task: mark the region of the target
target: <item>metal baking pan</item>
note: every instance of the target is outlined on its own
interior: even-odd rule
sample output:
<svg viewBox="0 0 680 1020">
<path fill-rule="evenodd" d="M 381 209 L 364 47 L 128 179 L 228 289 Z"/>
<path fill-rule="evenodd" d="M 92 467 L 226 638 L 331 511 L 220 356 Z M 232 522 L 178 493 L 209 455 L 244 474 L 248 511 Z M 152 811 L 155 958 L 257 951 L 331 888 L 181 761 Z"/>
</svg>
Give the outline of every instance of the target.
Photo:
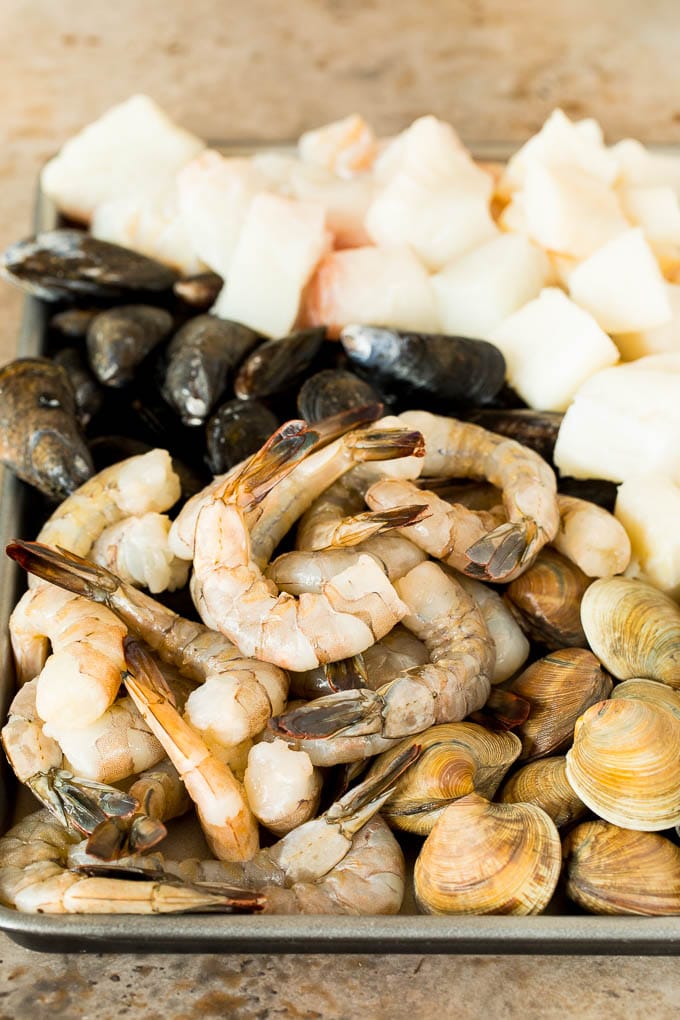
<svg viewBox="0 0 680 1020">
<path fill-rule="evenodd" d="M 673 955 L 680 951 L 680 918 L 601 917 L 586 915 L 565 900 L 555 899 L 545 914 L 534 917 L 483 916 L 442 917 L 417 914 L 413 901 L 408 899 L 399 917 L 198 915 L 150 916 L 120 915 L 28 915 L 0 906 L 0 929 L 25 948 L 49 952 L 77 951 L 143 953 L 153 952 L 190 953 L 246 952 L 251 953 L 411 953 Z M 14 669 L 8 637 L 8 618 L 26 583 L 17 565 L 5 558 L 0 569 L 0 717 L 4 720 L 15 689 Z M 31 489 L 5 471 L 0 506 L 0 549 L 13 537 L 35 537 L 31 517 Z M 45 349 L 47 308 L 37 299 L 28 298 L 18 344 L 18 356 L 39 356 Z M 0 831 L 5 832 L 11 824 L 17 785 L 2 755 L 3 782 L 0 791 Z M 35 231 L 50 229 L 59 224 L 55 208 L 39 193 L 33 222 Z M 475 147 L 480 159 L 507 159 L 510 146 L 490 144 Z M 243 143 L 220 147 L 232 154 L 247 154 L 260 146 Z"/>
</svg>

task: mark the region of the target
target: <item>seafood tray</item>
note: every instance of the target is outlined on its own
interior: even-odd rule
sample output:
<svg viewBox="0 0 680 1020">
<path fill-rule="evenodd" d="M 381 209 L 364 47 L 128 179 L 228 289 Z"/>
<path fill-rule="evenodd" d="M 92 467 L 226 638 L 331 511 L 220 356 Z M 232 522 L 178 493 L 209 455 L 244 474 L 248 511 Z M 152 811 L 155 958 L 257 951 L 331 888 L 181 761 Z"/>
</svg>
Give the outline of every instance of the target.
<svg viewBox="0 0 680 1020">
<path fill-rule="evenodd" d="M 40 951 L 155 952 L 291 952 L 368 953 L 587 954 L 672 955 L 680 949 L 680 925 L 677 918 L 610 917 L 586 915 L 566 901 L 554 900 L 546 913 L 535 917 L 418 915 L 413 899 L 407 899 L 400 915 L 384 917 L 321 916 L 183 915 L 140 916 L 122 915 L 29 915 L 0 907 L 0 929 L 21 946 Z M 4 720 L 15 688 L 13 665 L 8 636 L 8 618 L 26 581 L 16 564 L 5 558 L 0 576 L 0 713 Z M 29 487 L 5 471 L 0 507 L 0 547 L 15 537 L 32 538 L 31 495 Z M 45 349 L 46 313 L 40 301 L 28 297 L 18 347 L 18 356 L 39 356 Z M 17 786 L 4 760 L 0 794 L 0 835 L 22 811 L 15 797 Z M 35 232 L 59 226 L 55 208 L 39 192 L 35 214 Z M 491 145 L 476 146 L 476 157 L 483 159 L 505 159 L 510 147 Z M 232 155 L 249 155 L 257 147 L 244 144 L 220 147 Z"/>
</svg>

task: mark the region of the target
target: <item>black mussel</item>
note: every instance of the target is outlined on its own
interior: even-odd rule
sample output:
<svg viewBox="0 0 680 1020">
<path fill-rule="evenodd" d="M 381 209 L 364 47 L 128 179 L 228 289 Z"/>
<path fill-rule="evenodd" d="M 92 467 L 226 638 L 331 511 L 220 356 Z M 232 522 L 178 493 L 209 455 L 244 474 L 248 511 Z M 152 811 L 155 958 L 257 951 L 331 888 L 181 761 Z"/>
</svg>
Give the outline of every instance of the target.
<svg viewBox="0 0 680 1020">
<path fill-rule="evenodd" d="M 311 376 L 304 382 L 297 396 L 297 406 L 300 414 L 308 423 L 313 423 L 342 411 L 381 401 L 381 397 L 368 382 L 361 379 L 352 372 L 340 369 L 326 369 Z"/>
<path fill-rule="evenodd" d="M 614 511 L 617 495 L 618 487 L 617 483 L 601 479 L 579 479 L 568 476 L 558 478 L 558 491 L 563 494 L 576 497 L 597 504 L 610 512 Z"/>
<path fill-rule="evenodd" d="M 64 368 L 68 375 L 74 392 L 77 416 L 82 426 L 87 425 L 100 408 L 102 404 L 103 396 L 101 388 L 90 372 L 84 360 L 80 349 L 73 347 L 64 347 L 55 353 L 53 360 Z"/>
<path fill-rule="evenodd" d="M 204 314 L 190 320 L 177 331 L 167 348 L 167 365 L 162 390 L 165 399 L 178 412 L 184 424 L 195 425 L 203 423 L 224 391 L 228 375 L 262 339 L 260 335 L 244 325 Z"/>
<path fill-rule="evenodd" d="M 489 430 L 511 438 L 539 453 L 546 461 L 551 462 L 558 432 L 564 416 L 562 412 L 546 411 L 538 411 L 526 408 L 516 409 L 494 409 L 473 410 L 468 416 L 469 420 Z"/>
<path fill-rule="evenodd" d="M 85 338 L 91 322 L 100 310 L 96 309 L 67 309 L 54 314 L 49 321 L 49 327 L 62 335 L 71 339 L 80 339 Z"/>
<path fill-rule="evenodd" d="M 267 407 L 257 400 L 245 401 L 236 399 L 223 404 L 209 420 L 206 427 L 207 462 L 213 474 L 221 474 L 258 450 L 277 428 L 280 422 Z"/>
<path fill-rule="evenodd" d="M 0 460 L 22 479 L 37 488 L 51 499 L 59 500 L 65 498 L 91 476 L 94 470 L 91 458 L 77 424 L 75 399 L 68 375 L 62 367 L 45 358 L 21 358 L 7 364 L 0 371 Z"/>
<path fill-rule="evenodd" d="M 486 341 L 436 334 L 408 332 L 382 327 L 362 325 L 349 325 L 342 330 L 340 340 L 351 361 L 376 374 L 380 386 L 380 379 L 386 379 L 406 392 L 424 392 L 441 399 L 463 404 L 476 404 L 488 402 L 497 394 L 503 385 L 505 376 L 505 360 L 500 350 Z"/>
<path fill-rule="evenodd" d="M 6 250 L 0 260 L 0 273 L 30 293 L 48 301 L 88 297 L 96 299 L 113 299 L 135 294 L 164 292 L 172 287 L 178 276 L 175 270 L 155 260 L 120 246 L 94 238 L 86 231 L 74 229 L 56 229 L 16 243 Z"/>
<path fill-rule="evenodd" d="M 103 311 L 93 319 L 87 334 L 87 347 L 90 366 L 98 379 L 108 386 L 120 387 L 131 381 L 139 364 L 170 332 L 173 326 L 172 316 L 166 310 L 142 304 L 122 306 Z"/>
<path fill-rule="evenodd" d="M 237 396 L 243 399 L 260 398 L 280 393 L 299 383 L 318 354 L 325 339 L 325 328 L 313 328 L 295 332 L 281 339 L 267 341 L 259 346 L 246 360 L 241 366 L 234 384 L 234 390 Z"/>
<path fill-rule="evenodd" d="M 223 278 L 214 272 L 204 272 L 179 280 L 173 285 L 174 295 L 193 308 L 203 311 L 209 309 L 214 303 L 223 285 Z"/>
</svg>

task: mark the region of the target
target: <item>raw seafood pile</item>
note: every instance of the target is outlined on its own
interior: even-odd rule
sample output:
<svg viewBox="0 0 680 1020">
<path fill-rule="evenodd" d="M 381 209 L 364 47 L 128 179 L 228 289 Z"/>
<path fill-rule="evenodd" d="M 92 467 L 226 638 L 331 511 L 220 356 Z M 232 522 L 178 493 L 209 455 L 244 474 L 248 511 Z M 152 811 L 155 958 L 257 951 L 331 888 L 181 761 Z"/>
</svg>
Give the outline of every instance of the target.
<svg viewBox="0 0 680 1020">
<path fill-rule="evenodd" d="M 559 112 L 503 167 L 476 165 L 449 126 L 427 116 L 385 143 L 358 116 L 302 136 L 297 153 L 225 158 L 172 124 L 149 100 L 137 96 L 83 131 L 44 169 L 43 186 L 64 214 L 91 229 L 65 227 L 15 245 L 4 256 L 4 273 L 31 293 L 54 303 L 47 358 L 20 359 L 1 370 L 4 461 L 49 498 L 36 542 L 13 541 L 6 551 L 29 572 L 29 586 L 9 621 L 19 687 L 1 738 L 14 772 L 45 805 L 0 839 L 0 900 L 20 910 L 50 912 L 246 911 L 371 914 L 399 912 L 407 883 L 400 832 L 418 842 L 413 891 L 420 910 L 431 913 L 540 913 L 561 887 L 581 908 L 602 913 L 680 914 L 680 608 L 676 605 L 675 536 L 654 524 L 673 508 L 679 223 L 677 165 L 630 142 L 607 148 L 594 122 L 571 123 Z M 163 847 L 166 822 L 193 809 L 207 848 L 202 859 L 176 860 Z"/>
</svg>

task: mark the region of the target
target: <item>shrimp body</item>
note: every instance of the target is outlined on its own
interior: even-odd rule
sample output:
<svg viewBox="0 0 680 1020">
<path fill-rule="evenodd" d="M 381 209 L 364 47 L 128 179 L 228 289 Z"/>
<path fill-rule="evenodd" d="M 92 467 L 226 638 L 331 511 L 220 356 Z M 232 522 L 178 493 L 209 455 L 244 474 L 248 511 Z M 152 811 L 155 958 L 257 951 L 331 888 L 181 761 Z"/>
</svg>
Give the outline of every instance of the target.
<svg viewBox="0 0 680 1020">
<path fill-rule="evenodd" d="M 418 733 L 436 723 L 458 721 L 484 705 L 490 692 L 490 678 L 494 669 L 495 649 L 482 615 L 472 598 L 433 562 L 423 562 L 394 584 L 409 610 L 402 623 L 427 647 L 430 661 L 426 664 L 407 669 L 375 692 L 363 689 L 346 691 L 320 698 L 270 721 L 270 729 L 294 746 L 305 749 L 315 765 L 327 765 L 355 761 L 391 747 L 399 737 Z"/>
<path fill-rule="evenodd" d="M 209 910 L 260 909 L 263 903 L 262 896 L 231 890 L 218 891 L 175 881 L 170 876 L 139 882 L 116 877 L 90 877 L 82 873 L 68 870 L 69 851 L 80 841 L 80 835 L 68 830 L 44 808 L 26 817 L 11 829 L 0 841 L 0 902 L 22 912 L 60 914 L 103 913 L 148 914 Z"/>
<path fill-rule="evenodd" d="M 128 583 L 145 587 L 153 593 L 181 588 L 186 584 L 189 571 L 189 563 L 173 554 L 168 545 L 168 535 L 171 523 L 167 516 L 153 511 L 139 516 L 126 517 L 104 529 L 92 546 L 91 556 L 94 561 L 108 568 Z"/>
<path fill-rule="evenodd" d="M 125 683 L 130 696 L 150 728 L 155 734 L 178 773 L 194 803 L 208 844 L 216 857 L 228 860 L 248 860 L 256 853 L 259 841 L 257 823 L 248 805 L 242 785 L 235 778 L 229 767 L 212 753 L 198 734 L 187 724 L 174 706 L 171 693 L 150 655 L 133 638 L 126 640 L 126 656 L 130 671 L 126 674 Z"/>
<path fill-rule="evenodd" d="M 64 726 L 82 727 L 94 722 L 113 704 L 120 685 L 120 675 L 124 665 L 122 644 L 127 628 L 111 611 L 77 595 L 62 591 L 50 585 L 31 588 L 23 595 L 10 617 L 10 636 L 20 682 L 34 677 L 39 672 L 36 703 L 39 716 L 46 722 Z M 52 654 L 45 658 L 48 640 L 52 647 Z"/>
<path fill-rule="evenodd" d="M 522 572 L 533 560 L 542 546 L 554 538 L 559 528 L 555 473 L 538 454 L 516 442 L 473 424 L 420 411 L 407 411 L 398 416 L 403 425 L 420 430 L 425 438 L 426 450 L 421 473 L 422 477 L 484 478 L 502 490 L 503 504 L 508 520 L 497 526 L 462 552 L 467 558 L 463 573 L 483 580 L 504 581 Z M 372 505 L 377 486 L 367 500 Z M 416 535 L 410 534 L 411 539 L 417 543 Z"/>
</svg>

